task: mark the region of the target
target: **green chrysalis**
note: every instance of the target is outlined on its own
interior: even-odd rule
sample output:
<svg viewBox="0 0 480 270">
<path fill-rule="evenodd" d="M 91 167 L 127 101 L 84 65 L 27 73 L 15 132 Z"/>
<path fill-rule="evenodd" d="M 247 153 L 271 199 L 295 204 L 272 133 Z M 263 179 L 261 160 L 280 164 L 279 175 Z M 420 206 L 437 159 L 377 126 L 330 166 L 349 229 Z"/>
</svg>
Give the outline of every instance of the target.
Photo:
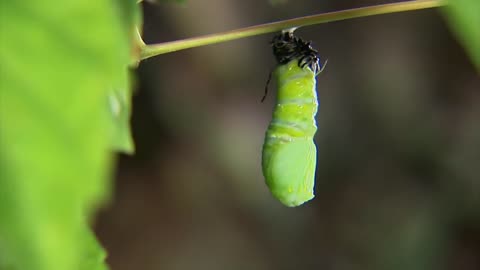
<svg viewBox="0 0 480 270">
<path fill-rule="evenodd" d="M 277 101 L 270 124 L 266 132 L 262 155 L 262 168 L 266 183 L 273 195 L 285 205 L 291 207 L 298 206 L 314 198 L 314 186 L 317 151 L 313 139 L 317 129 L 315 118 L 318 106 L 316 90 L 316 75 L 321 71 L 317 51 L 311 47 L 310 42 L 306 42 L 299 38 L 294 36 L 292 32 L 284 32 L 274 37 L 272 43 L 273 51 L 279 65 L 278 65 L 273 74 L 278 86 Z"/>
</svg>

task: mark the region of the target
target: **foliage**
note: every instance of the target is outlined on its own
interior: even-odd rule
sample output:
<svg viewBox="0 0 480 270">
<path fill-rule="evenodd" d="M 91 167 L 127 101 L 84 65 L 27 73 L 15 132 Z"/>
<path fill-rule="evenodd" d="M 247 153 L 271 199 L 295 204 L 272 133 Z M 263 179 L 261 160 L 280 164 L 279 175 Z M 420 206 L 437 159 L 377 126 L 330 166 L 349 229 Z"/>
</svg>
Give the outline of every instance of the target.
<svg viewBox="0 0 480 270">
<path fill-rule="evenodd" d="M 454 1 L 450 1 L 445 10 L 446 16 L 453 30 L 465 47 L 477 69 L 480 73 L 480 11 L 480 1 L 476 0 L 456 0 Z"/>
<path fill-rule="evenodd" d="M 0 240 L 0 269 L 15 269 L 61 270 L 70 269 L 106 269 L 102 259 L 106 256 L 87 227 L 88 219 L 96 206 L 108 198 L 110 187 L 108 181 L 112 159 L 112 148 L 129 152 L 133 150 L 128 128 L 130 95 L 127 66 L 130 62 L 130 40 L 135 21 L 139 21 L 139 13 L 133 0 L 115 1 L 101 0 L 94 3 L 90 1 L 1 1 L 0 6 L 1 30 L 0 57 L 1 61 L 0 80 Z"/>
</svg>

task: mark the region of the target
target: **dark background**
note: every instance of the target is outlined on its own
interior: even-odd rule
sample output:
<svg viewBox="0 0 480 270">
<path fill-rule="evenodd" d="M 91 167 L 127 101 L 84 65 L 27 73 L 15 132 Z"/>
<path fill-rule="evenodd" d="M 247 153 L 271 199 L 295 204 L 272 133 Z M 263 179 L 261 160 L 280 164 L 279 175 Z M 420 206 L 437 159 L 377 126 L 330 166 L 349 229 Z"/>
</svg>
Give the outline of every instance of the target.
<svg viewBox="0 0 480 270">
<path fill-rule="evenodd" d="M 135 74 L 132 124 L 137 150 L 135 156 L 119 156 L 115 177 L 115 190 L 112 201 L 98 215 L 95 225 L 98 237 L 109 253 L 108 260 L 112 270 L 261 269 L 383 270 L 480 269 L 480 77 L 443 19 L 439 10 L 425 10 L 356 19 L 307 27 L 296 31 L 297 35 L 312 41 L 328 64 L 324 72 L 317 78 L 320 106 L 317 118 L 319 128 L 315 139 L 318 148 L 315 199 L 298 208 L 286 208 L 270 195 L 261 174 L 261 149 L 265 131 L 271 116 L 275 92 L 274 84 L 265 103 L 260 103 L 268 73 L 275 64 L 269 45 L 273 34 L 254 37 L 162 55 L 142 62 Z M 191 1 L 182 5 L 171 2 L 158 4 L 144 3 L 144 38 L 147 43 L 158 43 L 307 15 L 393 1 L 296 0 L 274 6 L 265 0 L 219 0 Z"/>
</svg>

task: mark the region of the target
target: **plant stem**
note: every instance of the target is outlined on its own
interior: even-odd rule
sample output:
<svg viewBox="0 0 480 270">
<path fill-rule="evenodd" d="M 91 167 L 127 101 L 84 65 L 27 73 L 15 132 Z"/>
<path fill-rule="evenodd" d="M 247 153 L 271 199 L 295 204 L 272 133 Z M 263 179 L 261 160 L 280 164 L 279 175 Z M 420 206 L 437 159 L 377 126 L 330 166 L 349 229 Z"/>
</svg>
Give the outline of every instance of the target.
<svg viewBox="0 0 480 270">
<path fill-rule="evenodd" d="M 224 42 L 247 37 L 274 32 L 280 31 L 287 28 L 305 26 L 330 22 L 356 18 L 391 13 L 416 10 L 439 7 L 445 5 L 447 1 L 441 0 L 418 0 L 416 1 L 408 1 L 396 3 L 372 6 L 326 13 L 308 16 L 248 27 L 235 30 L 175 41 L 149 45 L 142 46 L 141 55 L 141 60 L 162 54 L 195 47 Z"/>
</svg>

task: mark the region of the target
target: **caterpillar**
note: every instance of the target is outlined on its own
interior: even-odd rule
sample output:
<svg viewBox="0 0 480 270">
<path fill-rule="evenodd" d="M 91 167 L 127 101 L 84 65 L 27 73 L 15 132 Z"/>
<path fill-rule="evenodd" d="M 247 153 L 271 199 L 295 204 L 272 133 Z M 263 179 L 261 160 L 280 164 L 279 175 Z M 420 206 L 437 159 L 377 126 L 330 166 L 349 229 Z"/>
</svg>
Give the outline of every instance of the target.
<svg viewBox="0 0 480 270">
<path fill-rule="evenodd" d="M 314 187 L 317 151 L 313 138 L 317 129 L 315 118 L 318 107 L 318 102 L 316 90 L 316 75 L 322 71 L 317 51 L 311 47 L 311 42 L 307 42 L 298 37 L 294 36 L 292 32 L 288 31 L 275 36 L 272 41 L 273 52 L 278 64 L 273 73 L 278 89 L 276 105 L 274 109 L 272 119 L 267 129 L 262 151 L 262 168 L 265 181 L 271 192 L 280 202 L 289 207 L 298 206 L 314 198 Z"/>
</svg>

